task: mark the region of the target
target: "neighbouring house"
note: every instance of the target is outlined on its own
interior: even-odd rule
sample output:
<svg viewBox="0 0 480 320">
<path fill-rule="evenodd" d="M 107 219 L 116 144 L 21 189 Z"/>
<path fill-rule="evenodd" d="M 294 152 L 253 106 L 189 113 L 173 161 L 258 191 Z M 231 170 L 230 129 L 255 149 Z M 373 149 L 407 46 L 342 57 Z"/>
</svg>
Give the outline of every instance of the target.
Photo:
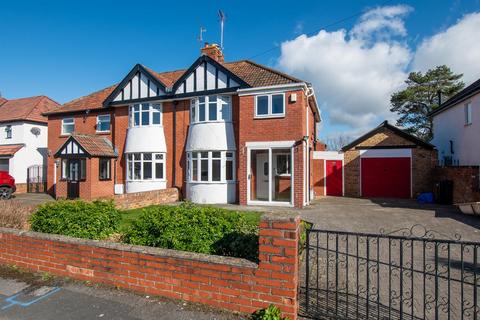
<svg viewBox="0 0 480 320">
<path fill-rule="evenodd" d="M 0 98 L 0 171 L 6 171 L 16 179 L 17 193 L 26 192 L 29 167 L 31 173 L 35 173 L 35 183 L 46 178 L 43 174 L 46 168 L 47 156 L 47 139 L 48 135 L 47 118 L 41 114 L 61 106 L 51 99 L 45 96 L 36 96 L 27 98 L 13 99 L 9 100 L 4 98 Z"/>
<path fill-rule="evenodd" d="M 438 149 L 439 165 L 434 172 L 434 182 L 439 185 L 446 180 L 451 183 L 451 196 L 447 197 L 446 203 L 459 203 L 480 201 L 480 145 L 479 141 L 480 133 L 480 78 L 446 101 L 438 108 L 430 113 L 433 124 L 433 138 L 432 143 Z"/>
<path fill-rule="evenodd" d="M 177 187 L 185 198 L 197 203 L 275 204 L 300 207 L 309 204 L 313 188 L 311 177 L 311 160 L 316 141 L 316 124 L 321 120 L 312 86 L 307 82 L 248 60 L 225 62 L 220 46 L 206 44 L 201 55 L 187 70 L 157 72 L 138 64 L 117 84 L 67 103 L 48 113 L 49 129 L 48 189 L 59 198 L 78 198 L 91 199 L 125 193 L 133 193 Z"/>
<path fill-rule="evenodd" d="M 315 196 L 329 195 L 334 196 L 367 197 L 372 198 L 380 197 L 385 198 L 412 198 L 423 192 L 431 192 L 433 188 L 432 172 L 436 162 L 436 151 L 433 146 L 409 134 L 385 121 L 376 128 L 343 147 L 341 151 L 313 151 L 314 181 Z"/>
<path fill-rule="evenodd" d="M 432 143 L 438 149 L 438 153 L 440 164 L 448 166 L 451 165 L 471 166 L 480 164 L 480 146 L 479 142 L 480 132 L 480 79 L 479 79 L 449 99 L 430 114 L 433 122 L 433 138 Z"/>
</svg>

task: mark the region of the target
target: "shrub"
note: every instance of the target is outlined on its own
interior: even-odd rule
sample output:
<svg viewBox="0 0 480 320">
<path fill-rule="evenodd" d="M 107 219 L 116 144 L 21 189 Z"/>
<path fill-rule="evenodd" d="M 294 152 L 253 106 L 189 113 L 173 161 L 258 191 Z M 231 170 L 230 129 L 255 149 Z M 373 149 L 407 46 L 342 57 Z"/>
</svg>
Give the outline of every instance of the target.
<svg viewBox="0 0 480 320">
<path fill-rule="evenodd" d="M 267 308 L 266 308 L 259 310 L 254 313 L 253 314 L 251 319 L 254 320 L 288 320 L 288 318 L 287 317 L 283 317 L 282 318 L 280 309 L 277 306 L 271 305 Z"/>
<path fill-rule="evenodd" d="M 124 232 L 124 242 L 131 244 L 150 246 L 202 253 L 232 256 L 244 258 L 256 261 L 258 257 L 258 218 L 252 219 L 252 215 L 246 216 L 240 212 L 205 206 L 197 206 L 190 203 L 183 203 L 178 206 L 157 206 L 145 208 L 142 213 Z"/>
<path fill-rule="evenodd" d="M 87 202 L 79 200 L 73 201 L 68 201 L 62 200 L 55 202 L 47 203 L 40 206 L 36 212 L 30 217 L 31 229 L 34 231 L 71 236 L 80 238 L 99 239 L 104 239 L 117 230 L 121 217 L 119 212 L 115 207 L 113 201 L 99 201 Z"/>
<path fill-rule="evenodd" d="M 23 205 L 17 201 L 13 200 L 0 201 L 0 227 L 12 228 L 19 229 L 28 229 L 28 222 L 29 218 L 32 214 L 35 209 L 35 206 L 27 206 Z"/>
</svg>

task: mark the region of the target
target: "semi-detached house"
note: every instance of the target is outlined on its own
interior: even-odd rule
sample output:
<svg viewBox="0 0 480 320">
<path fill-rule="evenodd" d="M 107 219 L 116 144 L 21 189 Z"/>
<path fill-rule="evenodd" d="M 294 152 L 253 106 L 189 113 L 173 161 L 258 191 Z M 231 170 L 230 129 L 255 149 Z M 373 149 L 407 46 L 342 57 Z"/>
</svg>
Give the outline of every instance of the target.
<svg viewBox="0 0 480 320">
<path fill-rule="evenodd" d="M 251 61 L 225 62 L 220 46 L 206 44 L 201 55 L 188 69 L 158 73 L 142 65 L 137 65 L 117 84 L 67 103 L 57 109 L 47 113 L 49 130 L 48 188 L 58 198 L 73 198 L 92 199 L 126 193 L 132 193 L 178 187 L 183 197 L 197 203 L 226 203 L 284 205 L 300 207 L 309 204 L 312 194 L 311 161 L 316 142 L 316 124 L 321 120 L 313 89 L 309 83 Z"/>
</svg>

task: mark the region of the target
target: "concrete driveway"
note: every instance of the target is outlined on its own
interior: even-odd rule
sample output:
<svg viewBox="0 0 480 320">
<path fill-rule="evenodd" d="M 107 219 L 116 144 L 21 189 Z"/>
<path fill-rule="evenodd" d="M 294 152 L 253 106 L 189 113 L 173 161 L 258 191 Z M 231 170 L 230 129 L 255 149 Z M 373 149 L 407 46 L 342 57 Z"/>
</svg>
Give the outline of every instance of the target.
<svg viewBox="0 0 480 320">
<path fill-rule="evenodd" d="M 424 226 L 427 230 L 435 230 L 438 234 L 438 238 L 447 237 L 452 237 L 456 234 L 461 235 L 461 239 L 467 241 L 480 241 L 480 217 L 476 217 L 462 214 L 456 207 L 418 203 L 414 200 L 382 199 L 364 199 L 337 197 L 325 197 L 314 201 L 312 205 L 305 209 L 299 211 L 303 219 L 313 223 L 316 229 L 372 233 L 378 233 L 382 228 L 386 233 L 403 228 L 409 228 L 417 224 Z M 420 227 L 415 231 L 421 231 Z"/>
</svg>

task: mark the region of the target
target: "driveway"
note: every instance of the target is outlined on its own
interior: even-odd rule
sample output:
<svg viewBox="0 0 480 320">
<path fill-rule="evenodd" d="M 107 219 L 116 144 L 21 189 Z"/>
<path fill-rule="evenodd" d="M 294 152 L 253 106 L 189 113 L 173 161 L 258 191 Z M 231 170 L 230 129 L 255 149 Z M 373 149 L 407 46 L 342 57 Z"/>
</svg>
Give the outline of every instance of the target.
<svg viewBox="0 0 480 320">
<path fill-rule="evenodd" d="M 367 314 L 375 319 L 400 318 L 433 318 L 437 315 L 442 319 L 458 319 L 469 314 L 468 308 L 475 301 L 474 290 L 474 276 L 479 272 L 476 254 L 480 248 L 471 244 L 464 245 L 453 242 L 439 244 L 405 238 L 393 238 L 359 235 L 357 233 L 407 235 L 422 238 L 451 239 L 480 242 L 480 218 L 461 214 L 454 206 L 429 205 L 419 204 L 412 200 L 363 199 L 327 197 L 315 201 L 312 206 L 299 211 L 303 219 L 313 223 L 315 229 L 354 232 L 349 235 L 325 232 L 311 232 L 309 239 L 310 246 L 308 260 L 305 252 L 300 270 L 301 304 L 301 314 L 309 318 L 329 319 L 333 315 L 349 318 L 366 318 Z M 310 290 L 307 296 L 307 282 Z"/>
<path fill-rule="evenodd" d="M 403 228 L 409 228 L 418 223 L 428 230 L 435 230 L 439 238 L 449 237 L 454 238 L 455 234 L 461 235 L 461 239 L 467 241 L 480 241 L 480 217 L 476 217 L 462 214 L 456 207 L 430 204 L 420 204 L 413 200 L 383 199 L 366 199 L 335 197 L 325 197 L 314 201 L 312 205 L 305 209 L 299 211 L 303 220 L 314 223 L 314 228 L 339 231 L 377 233 L 383 229 L 386 233 Z M 421 231 L 420 227 L 415 231 Z"/>
</svg>

